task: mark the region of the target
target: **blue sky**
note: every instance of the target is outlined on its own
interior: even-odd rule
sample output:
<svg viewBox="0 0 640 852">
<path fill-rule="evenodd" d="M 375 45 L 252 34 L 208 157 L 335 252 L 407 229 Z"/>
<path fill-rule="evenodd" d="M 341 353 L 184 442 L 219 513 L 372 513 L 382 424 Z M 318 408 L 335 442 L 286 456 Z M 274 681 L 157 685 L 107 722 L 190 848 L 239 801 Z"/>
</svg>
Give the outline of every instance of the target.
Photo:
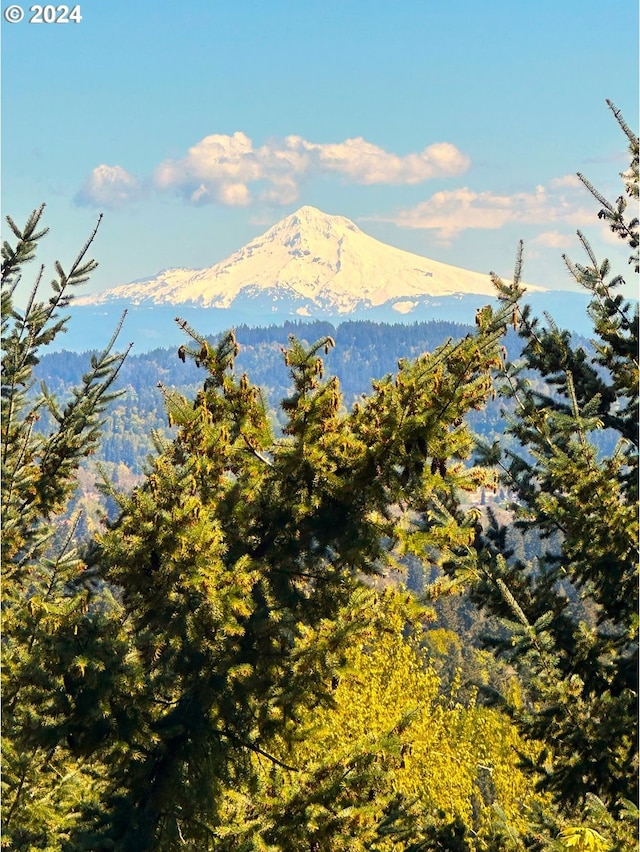
<svg viewBox="0 0 640 852">
<path fill-rule="evenodd" d="M 29 8 L 21 24 L 2 21 L 3 211 L 21 223 L 33 208 L 46 201 L 50 230 L 40 258 L 69 264 L 102 211 L 104 218 L 93 252 L 100 265 L 86 291 L 99 290 L 155 274 L 164 267 L 209 267 L 304 203 L 353 219 L 364 231 L 392 245 L 469 269 L 510 275 L 518 239 L 525 239 L 525 280 L 548 287 L 572 288 L 560 255 L 583 260 L 574 231 L 583 229 L 601 255 L 618 259 L 620 271 L 627 272 L 625 260 L 597 220 L 597 204 L 573 177 L 580 170 L 609 198 L 621 194 L 620 172 L 628 166 L 625 139 L 604 101 L 612 98 L 634 131 L 638 128 L 638 14 L 636 0 L 509 0 L 322 0 L 190 0 L 84 0 L 79 24 L 28 24 Z M 628 294 L 638 286 L 629 276 Z"/>
</svg>

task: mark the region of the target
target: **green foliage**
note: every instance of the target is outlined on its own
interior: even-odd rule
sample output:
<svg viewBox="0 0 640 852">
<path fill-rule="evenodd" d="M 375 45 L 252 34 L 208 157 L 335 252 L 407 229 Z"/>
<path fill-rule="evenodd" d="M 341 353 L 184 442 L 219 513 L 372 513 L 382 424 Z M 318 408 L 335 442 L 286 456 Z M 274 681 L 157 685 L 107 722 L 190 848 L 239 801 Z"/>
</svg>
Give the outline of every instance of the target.
<svg viewBox="0 0 640 852">
<path fill-rule="evenodd" d="M 638 481 L 638 316 L 617 292 L 624 279 L 610 275 L 608 261 L 599 265 L 584 235 L 578 234 L 588 257 L 587 266 L 566 262 L 578 282 L 592 293 L 589 311 L 594 323 L 593 350 L 573 345 L 569 334 L 557 328 L 550 318 L 545 328 L 522 306 L 513 315 L 524 345 L 522 362 L 505 366 L 503 394 L 517 404 L 506 431 L 521 445 L 503 452 L 498 443 L 484 449 L 484 461 L 499 468 L 501 480 L 513 495 L 519 526 L 537 531 L 546 548 L 533 564 L 513 557 L 495 517 L 476 537 L 477 564 L 467 550 L 461 557 L 468 578 L 476 571 L 472 594 L 478 604 L 499 618 L 503 629 L 493 646 L 519 669 L 528 689 L 528 699 L 517 715 L 524 731 L 548 745 L 532 766 L 543 775 L 540 786 L 553 792 L 560 807 L 569 811 L 595 795 L 617 814 L 620 799 L 637 800 L 638 615 L 637 610 Z M 603 206 L 600 215 L 633 250 L 638 246 L 638 220 L 626 218 L 626 199 L 622 195 L 613 206 L 583 181 Z M 632 165 L 625 178 L 628 195 L 637 197 L 638 141 L 611 106 L 629 140 Z M 577 828 L 565 835 L 565 848 L 603 848 L 591 828 Z M 501 297 L 511 301 L 524 295 L 517 276 L 512 286 L 496 281 Z M 618 441 L 612 453 L 599 452 L 598 434 L 614 434 Z M 535 371 L 546 382 L 546 392 L 533 387 L 524 371 Z M 582 599 L 583 608 L 569 606 L 568 590 Z"/>
<path fill-rule="evenodd" d="M 13 849 L 59 849 L 79 802 L 88 794 L 96 797 L 100 788 L 92 769 L 67 751 L 64 718 L 68 709 L 63 677 L 77 669 L 89 678 L 101 666 L 98 652 L 82 643 L 82 625 L 89 619 L 100 622 L 102 615 L 88 606 L 86 593 L 73 585 L 84 567 L 74 548 L 78 517 L 60 521 L 75 486 L 75 474 L 81 459 L 95 451 L 99 435 L 101 414 L 113 396 L 110 391 L 124 356 L 110 354 L 116 335 L 102 354 L 95 357 L 66 406 L 61 409 L 43 384 L 38 394 L 33 391 L 33 373 L 43 348 L 65 329 L 66 319 L 58 313 L 69 305 L 73 290 L 86 280 L 96 263 L 86 258 L 95 230 L 66 274 L 58 262 L 48 302 L 37 301 L 44 270 L 40 269 L 24 312 L 14 308 L 13 297 L 23 266 L 35 257 L 37 243 L 47 232 L 40 227 L 43 207 L 33 213 L 21 231 L 10 218 L 8 222 L 17 244 L 3 243 L 2 282 L 2 568 L 3 588 L 2 621 L 3 846 Z M 48 431 L 34 429 L 35 423 L 47 411 L 54 426 Z"/>
<path fill-rule="evenodd" d="M 239 375 L 246 372 L 265 394 L 273 427 L 277 431 L 286 423 L 286 417 L 280 406 L 280 400 L 291 393 L 291 378 L 283 363 L 281 348 L 287 344 L 289 334 L 295 332 L 305 346 L 325 336 L 331 336 L 337 344 L 326 359 L 326 371 L 339 379 L 345 407 L 349 408 L 370 390 L 372 377 L 378 379 L 396 371 L 399 358 L 414 359 L 426 351 L 432 351 L 449 338 L 457 339 L 472 331 L 474 327 L 434 321 L 408 325 L 347 321 L 335 327 L 328 322 L 285 323 L 281 326 L 265 328 L 237 327 L 235 334 L 241 349 L 234 366 Z M 195 397 L 201 385 L 201 374 L 193 361 L 182 362 L 176 358 L 174 348 L 157 350 L 128 357 L 118 377 L 117 387 L 125 392 L 107 410 L 100 444 L 96 457 L 112 464 L 125 463 L 137 476 L 143 472 L 146 458 L 153 449 L 152 432 L 157 431 L 169 434 L 163 396 L 158 386 L 158 381 L 188 397 Z M 87 356 L 69 352 L 54 352 L 46 355 L 37 367 L 37 373 L 58 399 L 67 396 Z M 489 440 L 500 434 L 502 428 L 498 402 L 489 400 L 486 407 L 468 414 L 469 425 Z M 504 342 L 508 350 L 519 344 L 515 332 L 511 331 Z M 217 346 L 218 339 L 207 337 L 209 345 Z"/>
<path fill-rule="evenodd" d="M 224 818 L 221 808 L 225 789 L 251 789 L 257 782 L 256 757 L 282 767 L 287 761 L 272 750 L 276 738 L 292 745 L 301 717 L 334 701 L 330 684 L 349 642 L 351 626 L 336 624 L 314 645 L 302 642 L 305 632 L 335 621 L 364 576 L 377 574 L 393 563 L 392 544 L 406 533 L 408 519 L 428 507 L 454 506 L 458 488 L 474 488 L 486 478 L 465 465 L 472 448 L 471 434 L 462 422 L 466 411 L 483 406 L 490 392 L 489 370 L 499 361 L 499 340 L 505 319 L 485 312 L 481 334 L 455 344 L 450 341 L 414 363 L 401 363 L 397 377 L 377 381 L 372 395 L 346 414 L 336 379 L 324 380 L 321 354 L 334 345 L 327 336 L 309 347 L 292 338 L 283 356 L 291 371 L 292 392 L 281 404 L 286 417 L 283 437 L 274 437 L 263 399 L 246 375 L 236 376 L 232 370 L 238 347 L 233 333 L 223 338 L 216 348 L 180 320 L 192 343 L 179 349 L 178 356 L 207 370 L 203 386 L 192 403 L 169 389 L 165 393 L 169 420 L 179 428 L 175 440 L 157 457 L 144 483 L 123 504 L 121 515 L 99 539 L 89 561 L 93 573 L 118 590 L 122 610 L 117 623 L 126 626 L 127 653 L 111 662 L 127 672 L 125 680 L 111 679 L 96 703 L 110 708 L 109 729 L 85 732 L 99 759 L 109 768 L 108 791 L 99 810 L 87 809 L 73 838 L 74 848 L 172 849 L 182 842 L 209 849 Z M 419 534 L 435 554 L 469 539 L 469 526 L 435 520 Z"/>
<path fill-rule="evenodd" d="M 528 778 L 517 768 L 516 750 L 527 749 L 506 717 L 492 709 L 460 706 L 454 693 L 443 697 L 438 678 L 418 647 L 425 614 L 412 597 L 393 589 L 380 593 L 360 588 L 334 622 L 327 622 L 300 638 L 303 644 L 325 644 L 325 635 L 347 619 L 351 624 L 351 641 L 333 682 L 333 703 L 302 714 L 297 723 L 295 740 L 287 745 L 281 738 L 279 756 L 295 769 L 256 763 L 257 785 L 249 791 L 227 790 L 224 823 L 217 831 L 217 849 L 328 850 L 396 852 L 410 848 L 432 849 L 430 842 L 448 843 L 457 835 L 464 849 L 483 849 L 493 834 L 493 805 L 499 802 L 514 823 L 522 825 L 522 815 L 531 804 Z"/>
<path fill-rule="evenodd" d="M 637 562 L 638 518 L 638 319 L 615 291 L 623 281 L 597 262 L 583 236 L 589 265 L 566 264 L 591 294 L 596 340 L 588 350 L 550 322 L 544 329 L 522 304 L 519 255 L 513 285 L 494 279 L 504 306 L 478 309 L 476 332 L 456 342 L 450 338 L 374 382 L 371 392 L 346 406 L 338 379 L 324 377 L 324 357 L 335 345 L 330 332 L 311 344 L 291 336 L 281 351 L 291 379 L 275 419 L 264 394 L 238 366 L 239 346 L 232 332 L 213 342 L 178 320 L 189 341 L 179 348 L 175 366 L 205 373 L 193 399 L 158 382 L 174 439 L 151 434 L 157 450 L 141 483 L 126 496 L 104 483 L 116 515 L 79 557 L 74 543 L 85 522 L 67 513 L 81 459 L 94 452 L 122 359 L 107 346 L 65 404 L 32 377 L 42 350 L 66 325 L 58 313 L 95 265 L 85 259 L 92 236 L 67 276 L 58 264 L 49 302 L 37 302 L 40 273 L 25 312 L 14 310 L 12 297 L 21 266 L 34 256 L 42 209 L 3 248 L 3 373 L 2 396 L 4 845 L 8 848 L 126 852 L 173 850 L 424 852 L 428 850 L 629 850 L 636 840 Z M 474 467 L 470 417 L 492 400 L 495 373 L 504 377 L 503 396 L 511 410 L 506 441 L 485 447 L 483 467 Z M 496 624 L 492 642 L 501 660 L 462 645 L 470 613 L 449 603 L 463 589 L 486 612 L 471 628 Z M 495 507 L 465 508 L 460 496 L 501 486 L 511 493 L 523 538 L 508 534 Z M 404 591 L 381 591 L 405 561 L 444 619 L 434 630 L 422 629 L 432 615 Z M 588 183 L 613 231 L 637 249 L 637 220 L 627 220 L 625 198 L 609 205 Z M 511 318 L 524 344 L 521 364 L 505 363 L 504 337 Z M 637 198 L 638 142 L 612 107 L 631 143 L 632 167 L 624 176 L 629 195 Z M 501 693 L 504 711 L 479 702 L 469 681 Z M 124 422 L 124 409 L 110 410 L 113 432 Z M 611 433 L 620 438 L 612 453 L 605 449 Z"/>
</svg>

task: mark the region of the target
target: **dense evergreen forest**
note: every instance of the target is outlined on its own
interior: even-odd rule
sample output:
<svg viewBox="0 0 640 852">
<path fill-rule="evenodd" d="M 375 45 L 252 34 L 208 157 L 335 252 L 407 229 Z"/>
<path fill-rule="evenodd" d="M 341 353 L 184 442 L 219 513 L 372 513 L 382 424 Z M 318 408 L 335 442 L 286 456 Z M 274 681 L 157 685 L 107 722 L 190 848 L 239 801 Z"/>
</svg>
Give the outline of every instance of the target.
<svg viewBox="0 0 640 852">
<path fill-rule="evenodd" d="M 241 326 L 233 330 L 240 349 L 234 369 L 250 376 L 263 393 L 275 429 L 283 429 L 285 418 L 279 403 L 291 393 L 291 376 L 284 362 L 283 351 L 291 334 L 307 344 L 329 335 L 336 343 L 326 359 L 326 371 L 339 380 L 344 410 L 350 410 L 357 401 L 371 391 L 372 381 L 396 372 L 400 359 L 410 359 L 434 350 L 448 339 L 456 340 L 474 332 L 473 327 L 441 321 L 406 324 L 389 324 L 364 321 L 347 321 L 335 327 L 331 323 L 315 321 L 286 324 L 261 328 Z M 165 403 L 166 390 L 177 391 L 189 397 L 195 396 L 202 382 L 202 371 L 191 361 L 184 363 L 179 359 L 177 348 L 159 349 L 139 355 L 129 354 L 114 384 L 114 389 L 123 391 L 107 406 L 101 428 L 102 437 L 96 452 L 84 468 L 95 470 L 94 461 L 106 462 L 105 469 L 126 488 L 138 482 L 149 454 L 154 452 L 153 432 L 169 436 L 175 432 L 168 425 Z M 44 355 L 34 371 L 36 391 L 42 380 L 59 401 L 68 399 L 91 354 L 62 351 Z M 508 443 L 505 416 L 513 410 L 513 403 L 501 397 L 488 400 L 481 410 L 468 412 L 466 420 L 476 434 L 489 441 L 499 438 Z M 521 342 L 516 332 L 510 327 L 503 341 L 509 360 L 517 362 L 521 353 Z M 604 432 L 594 438 L 602 451 L 612 451 L 616 434 Z M 573 334 L 571 344 L 591 351 L 589 340 Z M 533 371 L 528 371 L 529 381 L 541 392 L 545 382 Z M 45 412 L 36 429 L 45 430 L 52 425 Z M 209 345 L 218 345 L 219 336 L 204 336 Z M 82 477 L 88 488 L 95 476 Z"/>
<path fill-rule="evenodd" d="M 396 372 L 400 358 L 410 359 L 434 350 L 448 339 L 457 340 L 473 332 L 473 327 L 439 321 L 406 325 L 360 321 L 344 323 L 336 327 L 327 322 L 292 323 L 264 328 L 239 327 L 233 330 L 240 350 L 234 364 L 236 371 L 247 374 L 261 388 L 276 429 L 286 422 L 279 403 L 292 391 L 291 377 L 284 363 L 283 352 L 291 335 L 309 344 L 325 336 L 331 337 L 336 344 L 326 358 L 326 370 L 340 382 L 343 405 L 349 410 L 358 399 L 371 391 L 372 381 Z M 202 383 L 202 371 L 191 361 L 184 363 L 178 357 L 177 348 L 159 349 L 139 355 L 133 355 L 134 348 L 122 366 L 113 388 L 124 392 L 107 407 L 97 458 L 112 463 L 124 463 L 136 474 L 142 473 L 146 456 L 153 448 L 151 437 L 152 429 L 169 434 L 163 389 L 176 390 L 193 398 Z M 91 353 L 56 352 L 44 355 L 35 371 L 36 380 L 45 382 L 49 390 L 60 400 L 68 398 Z M 484 410 L 472 413 L 470 422 L 476 432 L 488 438 L 495 438 L 504 431 L 500 413 L 505 401 L 490 401 Z M 505 345 L 514 361 L 519 349 L 518 337 L 511 328 L 505 339 Z M 217 345 L 219 337 L 205 337 L 209 345 Z M 51 423 L 41 422 L 38 428 L 46 429 Z M 126 318 L 122 332 L 126 334 Z"/>
<path fill-rule="evenodd" d="M 596 259 L 585 236 L 579 235 L 586 263 L 564 262 L 590 296 L 591 344 L 531 315 L 520 280 L 521 250 L 512 284 L 493 278 L 501 308 L 480 308 L 473 329 L 439 323 L 401 327 L 354 323 L 239 330 L 212 339 L 183 322 L 185 341 L 178 352 L 119 353 L 116 333 L 104 351 L 83 356 L 47 355 L 47 347 L 65 327 L 68 301 L 93 270 L 90 238 L 68 272 L 58 263 L 50 294 L 42 298 L 39 275 L 25 311 L 14 308 L 12 294 L 46 234 L 42 207 L 3 244 L 2 279 L 2 638 L 2 848 L 17 850 L 238 850 L 245 852 L 399 852 L 507 850 L 633 850 L 638 842 L 638 315 L 618 292 L 624 278 Z M 638 275 L 638 220 L 626 207 L 638 201 L 638 138 L 609 104 L 630 146 L 622 196 L 612 204 L 587 182 L 599 216 L 631 250 L 631 270 Z M 86 460 L 104 459 L 109 522 L 87 526 L 77 492 L 88 487 Z"/>
</svg>

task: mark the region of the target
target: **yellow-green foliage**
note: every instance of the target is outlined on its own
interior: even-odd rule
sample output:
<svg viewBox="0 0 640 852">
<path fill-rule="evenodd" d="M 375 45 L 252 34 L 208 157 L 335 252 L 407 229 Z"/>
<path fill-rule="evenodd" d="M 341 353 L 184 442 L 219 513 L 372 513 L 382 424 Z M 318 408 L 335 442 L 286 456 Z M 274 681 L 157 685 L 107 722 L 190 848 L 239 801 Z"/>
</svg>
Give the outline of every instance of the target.
<svg viewBox="0 0 640 852">
<path fill-rule="evenodd" d="M 319 714 L 316 724 L 324 733 L 317 742 L 310 741 L 306 747 L 326 752 L 352 752 L 355 743 L 371 741 L 401 727 L 403 720 L 409 716 L 410 722 L 400 735 L 404 753 L 400 764 L 393 772 L 393 789 L 409 798 L 417 798 L 429 809 L 441 811 L 448 820 L 459 816 L 478 831 L 488 824 L 488 807 L 496 800 L 511 820 L 519 821 L 523 804 L 531 794 L 531 782 L 517 768 L 517 750 L 527 748 L 506 716 L 495 710 L 473 705 L 465 707 L 455 702 L 455 695 L 446 701 L 439 694 L 439 680 L 413 642 L 404 638 L 396 601 L 388 630 L 354 646 L 349 653 L 350 672 L 339 684 L 336 695 L 336 708 Z"/>
<path fill-rule="evenodd" d="M 419 822 L 445 825 L 459 819 L 467 827 L 477 849 L 488 849 L 496 803 L 516 831 L 525 830 L 525 812 L 534 797 L 531 780 L 518 769 L 518 752 L 530 751 L 504 713 L 474 704 L 462 706 L 453 694 L 441 695 L 439 678 L 419 648 L 419 614 L 413 599 L 390 589 L 383 594 L 363 592 L 357 605 L 361 614 L 369 609 L 369 624 L 356 630 L 336 682 L 334 707 L 316 708 L 295 725 L 298 741 L 277 753 L 294 771 L 263 763 L 264 785 L 257 796 L 247 800 L 236 792 L 228 798 L 228 809 L 237 813 L 228 822 L 248 828 L 247 812 L 261 810 L 270 828 L 260 831 L 261 838 L 272 841 L 263 847 L 255 836 L 243 849 L 302 850 L 314 842 L 327 851 L 371 849 L 389 852 L 406 848 L 403 840 L 378 835 L 378 828 L 390 804 L 402 801 Z M 321 631 L 308 632 L 306 642 L 322 642 Z M 286 832 L 279 833 L 277 825 L 286 825 Z M 414 630 L 406 630 L 412 621 Z"/>
</svg>

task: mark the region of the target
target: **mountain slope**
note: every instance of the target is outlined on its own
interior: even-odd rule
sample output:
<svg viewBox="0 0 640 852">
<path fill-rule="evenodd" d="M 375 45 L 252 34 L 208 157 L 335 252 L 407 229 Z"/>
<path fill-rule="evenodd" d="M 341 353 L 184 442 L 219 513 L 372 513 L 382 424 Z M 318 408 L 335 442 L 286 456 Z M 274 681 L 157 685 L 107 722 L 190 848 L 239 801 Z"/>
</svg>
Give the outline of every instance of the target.
<svg viewBox="0 0 640 852">
<path fill-rule="evenodd" d="M 169 269 L 152 278 L 116 287 L 95 295 L 78 299 L 76 305 L 95 305 L 124 300 L 133 305 L 173 305 L 182 304 L 210 308 L 231 308 L 252 303 L 263 310 L 268 301 L 286 305 L 291 316 L 336 316 L 389 304 L 398 314 L 410 313 L 422 297 L 444 297 L 462 294 L 495 295 L 489 276 L 440 263 L 387 245 L 365 234 L 352 221 L 340 216 L 330 216 L 307 205 L 281 221 L 223 261 L 203 270 Z"/>
</svg>

